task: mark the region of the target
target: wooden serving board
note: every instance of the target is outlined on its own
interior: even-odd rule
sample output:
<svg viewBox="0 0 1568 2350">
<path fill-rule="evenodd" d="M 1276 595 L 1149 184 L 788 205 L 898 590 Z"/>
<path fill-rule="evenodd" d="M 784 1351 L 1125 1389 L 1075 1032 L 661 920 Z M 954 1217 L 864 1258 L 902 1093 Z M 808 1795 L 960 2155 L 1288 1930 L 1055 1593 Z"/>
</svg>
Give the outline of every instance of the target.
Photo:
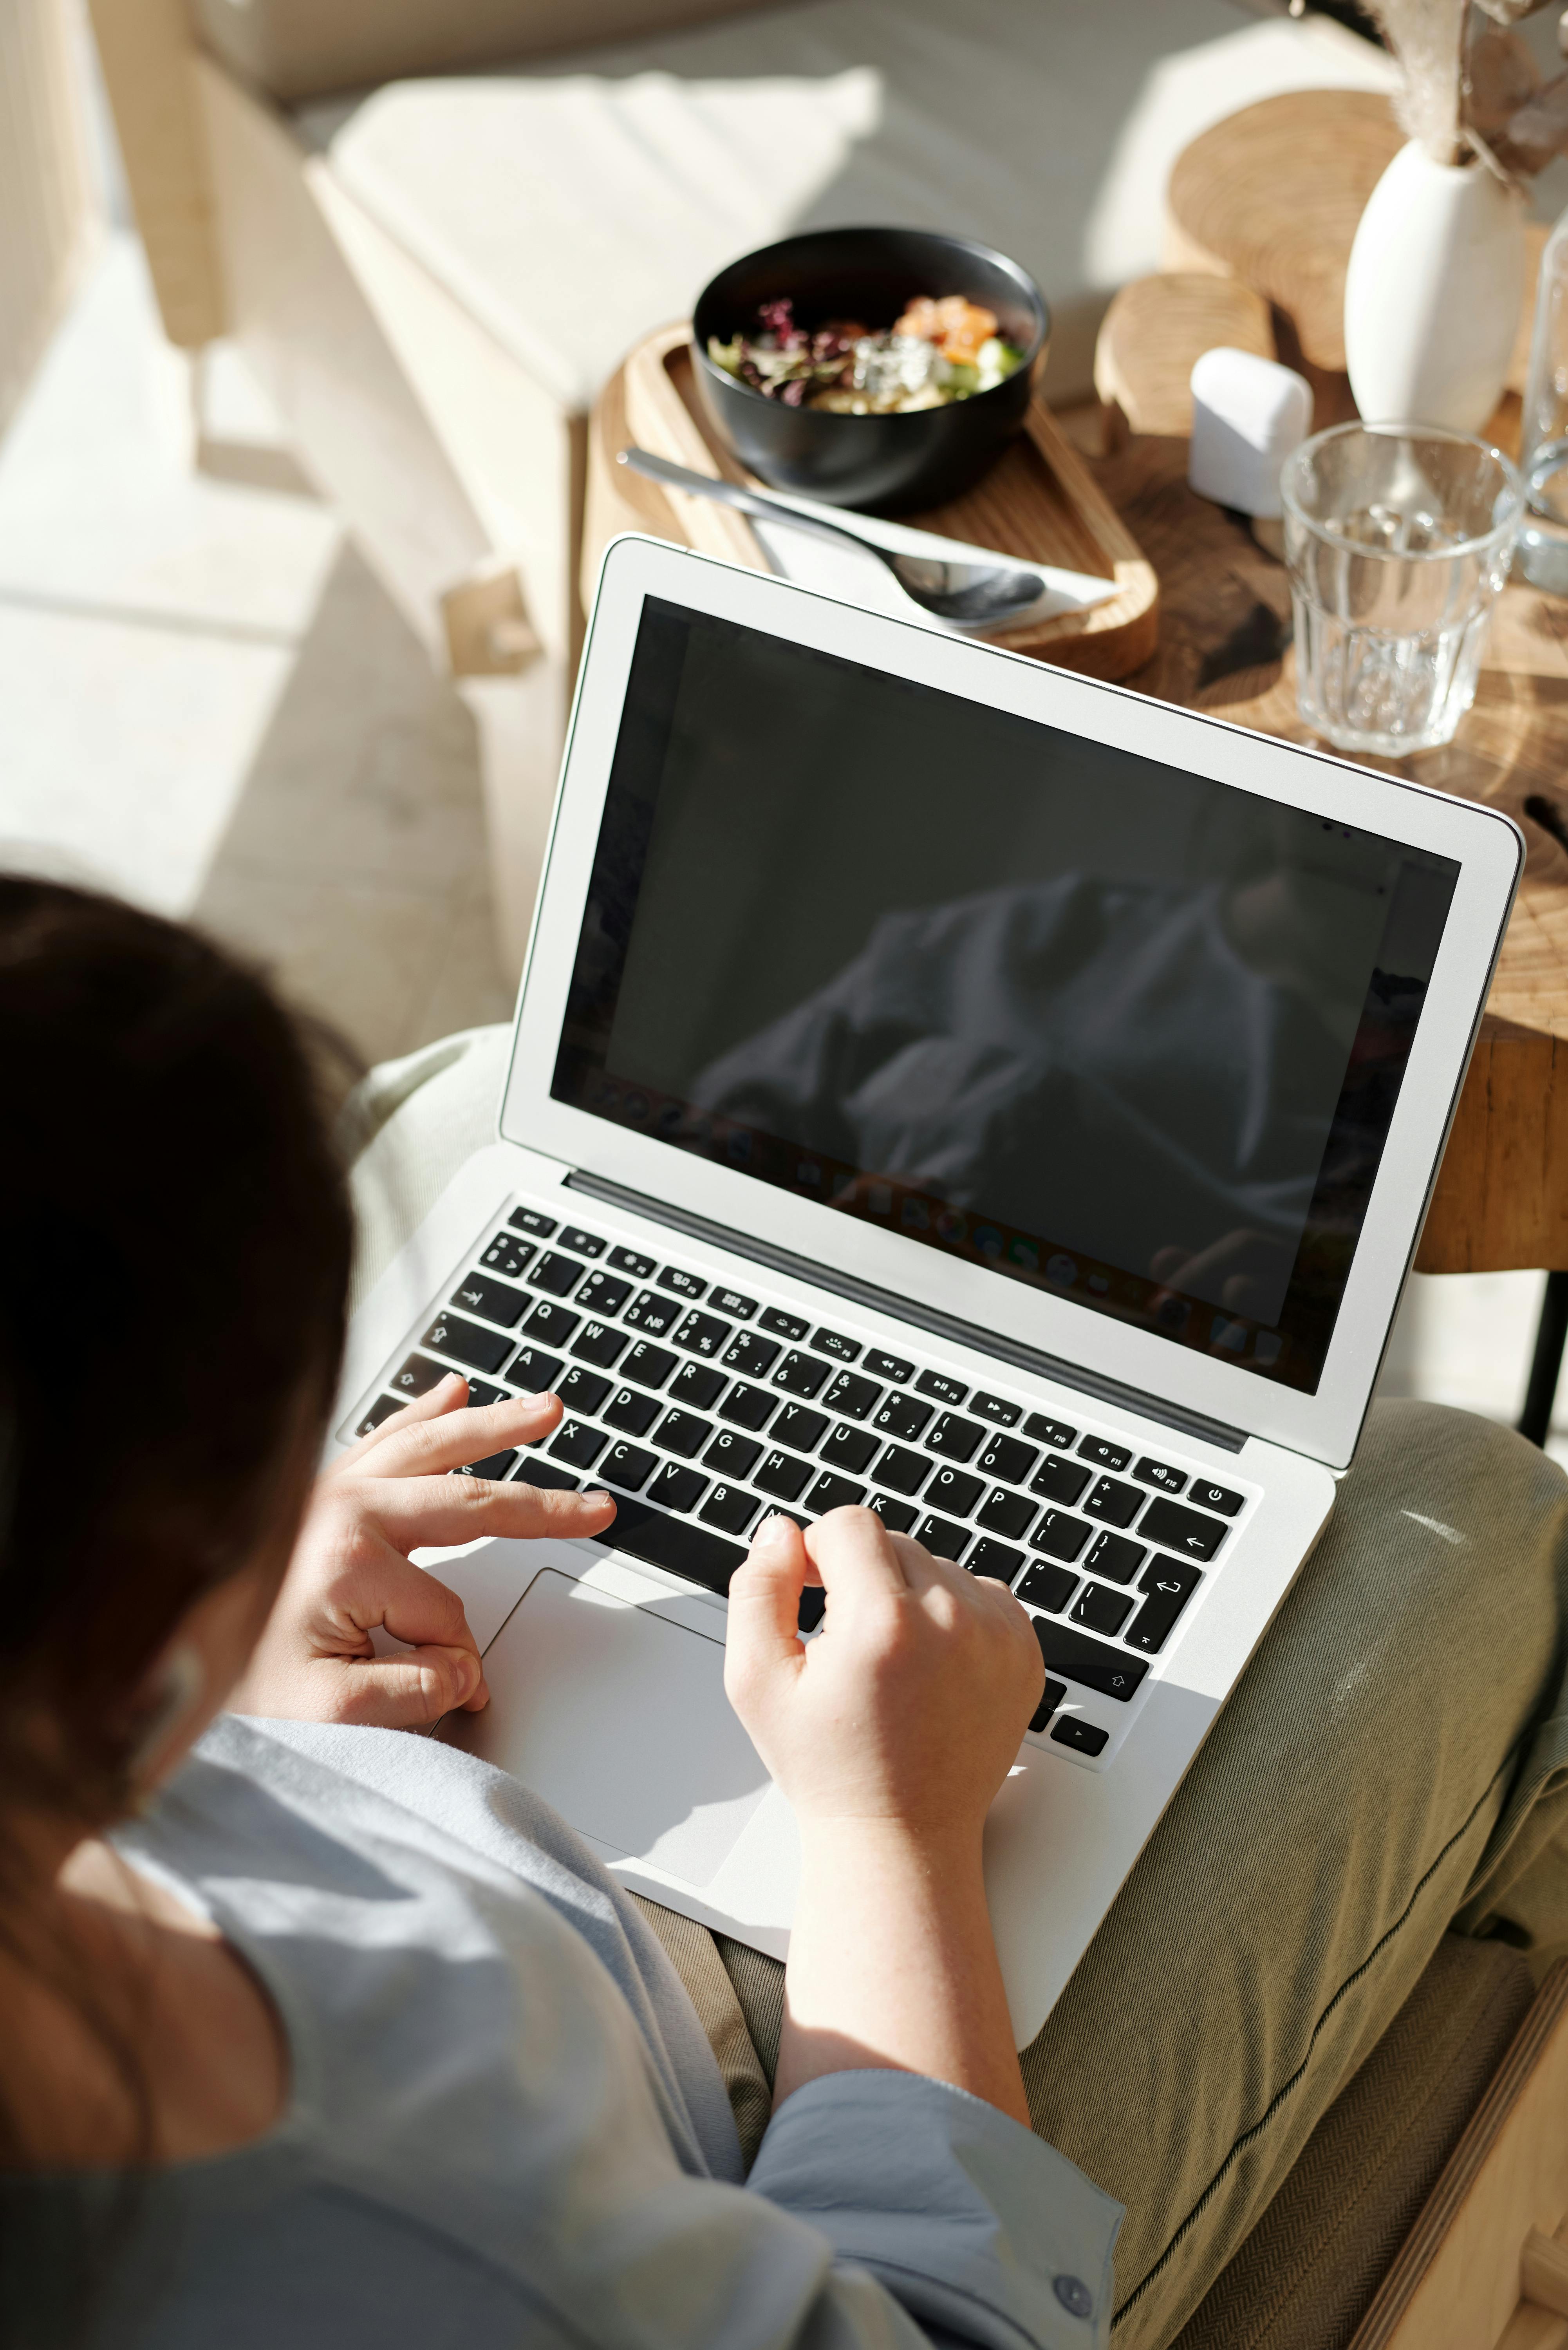
<svg viewBox="0 0 1568 2350">
<path fill-rule="evenodd" d="M 1003 457 L 971 491 L 939 508 L 898 519 L 948 536 L 1031 561 L 1055 565 L 1116 582 L 1116 594 L 1086 611 L 1064 613 L 987 637 L 1006 649 L 1106 679 L 1122 679 L 1153 656 L 1158 629 L 1158 585 L 1153 568 L 1038 396 L 1023 431 Z M 681 324 L 661 329 L 639 345 L 597 402 L 590 428 L 584 536 L 583 595 L 589 601 L 604 546 L 618 531 L 641 530 L 753 568 L 771 568 L 750 525 L 742 516 L 707 501 L 665 489 L 616 464 L 618 450 L 631 442 L 702 473 L 760 487 L 719 442 L 701 411 L 693 380 L 689 328 Z"/>
</svg>

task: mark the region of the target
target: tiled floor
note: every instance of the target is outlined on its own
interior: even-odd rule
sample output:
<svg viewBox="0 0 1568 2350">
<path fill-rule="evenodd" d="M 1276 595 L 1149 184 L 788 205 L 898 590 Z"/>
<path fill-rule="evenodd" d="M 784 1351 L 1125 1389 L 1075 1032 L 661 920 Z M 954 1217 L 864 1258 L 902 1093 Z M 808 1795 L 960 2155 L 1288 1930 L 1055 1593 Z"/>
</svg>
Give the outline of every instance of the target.
<svg viewBox="0 0 1568 2350">
<path fill-rule="evenodd" d="M 470 716 L 292 465 L 261 394 L 229 353 L 211 370 L 202 470 L 196 468 L 188 364 L 162 343 L 135 238 L 114 232 L 0 450 L 0 850 L 17 860 L 89 876 L 166 912 L 192 917 L 266 960 L 286 991 L 333 1018 L 365 1058 L 378 1059 L 510 1011 L 491 932 L 475 745 Z"/>
<path fill-rule="evenodd" d="M 136 240 L 120 228 L 108 244 L 0 450 L 0 859 L 88 876 L 170 913 L 191 916 L 270 963 L 289 993 L 329 1017 L 367 1059 L 389 1057 L 453 1029 L 509 1015 L 487 903 L 479 777 L 472 723 L 327 511 L 300 483 L 263 399 L 232 356 L 220 359 L 204 404 L 208 442 L 196 467 L 187 364 L 162 343 Z M 1514 1419 L 1522 1398 L 1542 1276 L 1524 1274 L 1412 1282 L 1383 1386 Z M 1568 1392 L 1554 1448 L 1568 1460 Z"/>
</svg>

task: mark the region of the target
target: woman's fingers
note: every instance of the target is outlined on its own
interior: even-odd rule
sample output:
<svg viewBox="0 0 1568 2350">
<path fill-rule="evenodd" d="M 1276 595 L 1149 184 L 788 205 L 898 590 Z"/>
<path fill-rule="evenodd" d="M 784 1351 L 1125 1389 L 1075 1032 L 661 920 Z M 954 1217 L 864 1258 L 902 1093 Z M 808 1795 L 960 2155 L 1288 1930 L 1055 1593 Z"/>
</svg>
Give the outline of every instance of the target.
<svg viewBox="0 0 1568 2350">
<path fill-rule="evenodd" d="M 402 1656 L 348 1661 L 318 1669 L 333 1684 L 317 1693 L 317 1717 L 363 1726 L 405 1729 L 427 1728 L 454 1710 L 478 1711 L 488 1700 L 478 1659 L 465 1649 L 427 1645 Z"/>
<path fill-rule="evenodd" d="M 379 1478 L 427 1477 L 460 1468 L 504 1449 L 538 1441 L 553 1430 L 565 1411 L 559 1397 L 545 1393 L 507 1399 L 476 1409 L 461 1410 L 451 1406 L 406 1423 L 400 1415 L 386 1423 L 387 1440 L 369 1457 L 358 1461 L 358 1474 Z M 432 1392 L 439 1398 L 445 1385 Z"/>
<path fill-rule="evenodd" d="M 852 1600 L 867 1596 L 903 1597 L 910 1588 L 916 1561 L 928 1558 L 920 1546 L 893 1535 L 875 1511 L 857 1506 L 836 1509 L 811 1525 L 805 1535 L 805 1546 L 831 1600 L 836 1593 Z"/>
<path fill-rule="evenodd" d="M 569 1539 L 600 1533 L 613 1522 L 615 1503 L 608 1492 L 544 1490 L 515 1480 L 503 1482 L 452 1475 L 419 1477 L 409 1474 L 363 1482 L 366 1505 L 385 1534 L 401 1552 L 465 1544 L 486 1536 L 524 1539 L 547 1535 Z"/>
<path fill-rule="evenodd" d="M 811 1565 L 800 1529 L 794 1520 L 778 1512 L 765 1519 L 754 1536 L 747 1558 L 735 1572 L 729 1586 L 725 1673 L 726 1688 L 732 1700 L 759 1676 L 798 1668 L 802 1652 L 797 1632 L 800 1596 L 810 1575 Z"/>
<path fill-rule="evenodd" d="M 328 1473 L 336 1473 L 360 1462 L 389 1440 L 421 1422 L 462 1408 L 468 1394 L 467 1381 L 458 1374 L 451 1372 L 423 1395 L 413 1399 L 336 1458 Z"/>
</svg>

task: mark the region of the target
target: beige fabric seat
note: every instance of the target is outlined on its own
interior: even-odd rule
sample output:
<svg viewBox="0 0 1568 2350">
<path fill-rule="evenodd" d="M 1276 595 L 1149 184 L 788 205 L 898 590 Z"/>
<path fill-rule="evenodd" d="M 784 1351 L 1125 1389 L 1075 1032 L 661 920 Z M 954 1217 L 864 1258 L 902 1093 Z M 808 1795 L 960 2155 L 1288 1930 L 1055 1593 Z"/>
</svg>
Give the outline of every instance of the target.
<svg viewBox="0 0 1568 2350">
<path fill-rule="evenodd" d="M 1381 53 L 1325 18 L 1246 20 L 1230 0 L 814 0 L 481 76 L 397 82 L 352 103 L 300 110 L 298 128 L 356 200 L 467 307 L 556 400 L 584 410 L 635 340 L 689 310 L 701 286 L 728 259 L 801 228 L 873 222 L 949 229 L 998 246 L 1023 263 L 1043 285 L 1055 317 L 1048 389 L 1058 402 L 1088 395 L 1096 327 L 1111 291 L 1159 265 L 1164 186 L 1175 156 L 1201 129 L 1257 99 L 1300 87 L 1386 88 L 1389 69 Z"/>
</svg>

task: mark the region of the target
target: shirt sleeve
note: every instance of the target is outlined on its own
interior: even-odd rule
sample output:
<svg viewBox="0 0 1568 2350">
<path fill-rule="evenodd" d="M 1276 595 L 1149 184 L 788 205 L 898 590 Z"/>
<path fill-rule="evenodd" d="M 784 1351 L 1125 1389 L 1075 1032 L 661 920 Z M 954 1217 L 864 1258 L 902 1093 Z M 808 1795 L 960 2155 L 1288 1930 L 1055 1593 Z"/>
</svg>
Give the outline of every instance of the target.
<svg viewBox="0 0 1568 2350">
<path fill-rule="evenodd" d="M 1112 2252 L 1124 2209 L 1094 2186 L 1072 2162 L 998 2109 L 950 2085 L 896 2070 L 861 2070 L 824 2076 L 798 2090 L 778 2111 L 766 2132 L 747 2186 L 829 2238 L 838 2260 L 870 2272 L 934 2341 L 1003 2350 L 1105 2350 L 1113 2304 Z"/>
</svg>

